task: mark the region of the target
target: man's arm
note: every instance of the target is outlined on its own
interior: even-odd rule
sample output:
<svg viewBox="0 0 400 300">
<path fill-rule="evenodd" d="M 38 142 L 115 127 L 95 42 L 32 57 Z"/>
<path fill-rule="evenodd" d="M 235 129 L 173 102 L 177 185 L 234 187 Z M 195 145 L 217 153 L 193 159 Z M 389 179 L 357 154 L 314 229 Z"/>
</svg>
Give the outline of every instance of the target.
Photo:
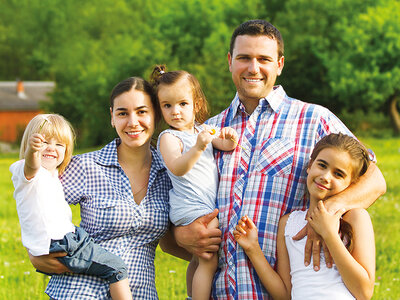
<svg viewBox="0 0 400 300">
<path fill-rule="evenodd" d="M 164 236 L 160 239 L 159 243 L 160 247 L 163 251 L 164 252 L 184 260 L 190 261 L 192 257 L 191 253 L 190 253 L 185 249 L 179 246 L 174 238 L 172 226 L 172 224 L 169 229 Z"/>
<path fill-rule="evenodd" d="M 221 231 L 216 228 L 207 228 L 208 223 L 215 218 L 218 214 L 218 209 L 216 209 L 211 213 L 199 218 L 190 224 L 185 226 L 173 226 L 172 231 L 178 245 L 186 249 L 187 251 L 205 259 L 209 259 L 213 256 L 213 252 L 217 252 L 219 248 L 219 244 L 221 243 Z"/>
</svg>

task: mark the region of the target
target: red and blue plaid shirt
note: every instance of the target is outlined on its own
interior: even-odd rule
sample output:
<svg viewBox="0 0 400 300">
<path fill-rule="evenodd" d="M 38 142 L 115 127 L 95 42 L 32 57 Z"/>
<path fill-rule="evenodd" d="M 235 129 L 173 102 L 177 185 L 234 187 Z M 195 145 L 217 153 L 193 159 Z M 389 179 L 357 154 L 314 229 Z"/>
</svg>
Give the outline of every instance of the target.
<svg viewBox="0 0 400 300">
<path fill-rule="evenodd" d="M 310 104 L 288 97 L 282 87 L 276 86 L 266 98 L 260 99 L 259 104 L 251 115 L 247 114 L 237 94 L 228 108 L 207 122 L 217 127 L 232 127 L 238 132 L 240 146 L 232 152 L 217 152 L 216 157 L 220 179 L 217 201 L 217 206 L 220 210 L 219 219 L 223 237 L 219 253 L 219 265 L 214 279 L 212 299 L 268 299 L 268 295 L 242 248 L 237 244 L 233 236 L 233 231 L 241 216 L 248 215 L 258 227 L 260 246 L 270 264 L 274 267 L 276 262 L 276 245 L 278 222 L 281 216 L 297 209 L 305 209 L 307 205 L 306 188 L 306 167 L 315 144 L 325 135 L 338 132 L 352 135 L 342 122 L 328 110 L 318 105 Z"/>
</svg>

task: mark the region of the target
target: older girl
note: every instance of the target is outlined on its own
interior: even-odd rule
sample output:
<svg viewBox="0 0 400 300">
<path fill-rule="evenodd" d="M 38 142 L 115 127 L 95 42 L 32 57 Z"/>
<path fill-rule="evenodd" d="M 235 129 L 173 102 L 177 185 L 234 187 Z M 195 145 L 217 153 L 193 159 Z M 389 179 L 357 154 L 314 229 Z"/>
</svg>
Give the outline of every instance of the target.
<svg viewBox="0 0 400 300">
<path fill-rule="evenodd" d="M 341 134 L 330 134 L 319 141 L 313 150 L 307 171 L 307 186 L 310 197 L 310 205 L 306 219 L 307 211 L 296 211 L 282 217 L 279 224 L 277 246 L 277 271 L 271 268 L 259 246 L 257 229 L 252 221 L 246 216 L 242 217 L 234 232 L 235 239 L 244 250 L 252 263 L 265 288 L 276 299 L 370 299 L 373 293 L 375 272 L 375 250 L 373 229 L 371 220 L 366 210 L 362 209 L 356 209 L 348 211 L 341 221 L 342 210 L 334 214 L 329 214 L 324 205 L 324 199 L 341 192 L 354 182 L 367 170 L 369 163 L 369 156 L 365 147 L 352 137 Z M 327 268 L 323 262 L 319 271 L 315 272 L 311 265 L 304 266 L 304 254 L 305 238 L 299 241 L 292 240 L 293 236 L 308 222 L 324 240 L 335 263 L 332 268 Z"/>
</svg>

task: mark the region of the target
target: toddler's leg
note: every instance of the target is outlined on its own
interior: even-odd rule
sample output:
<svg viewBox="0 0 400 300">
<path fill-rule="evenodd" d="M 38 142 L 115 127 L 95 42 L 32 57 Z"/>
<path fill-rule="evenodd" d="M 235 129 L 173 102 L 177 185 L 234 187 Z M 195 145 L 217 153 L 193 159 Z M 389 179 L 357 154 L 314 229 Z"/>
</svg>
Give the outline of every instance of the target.
<svg viewBox="0 0 400 300">
<path fill-rule="evenodd" d="M 132 300 L 132 294 L 129 286 L 129 282 L 127 278 L 124 279 L 110 284 L 110 293 L 113 300 Z"/>
<path fill-rule="evenodd" d="M 187 292 L 188 297 L 192 297 L 192 284 L 194 275 L 198 266 L 198 260 L 197 256 L 193 255 L 192 259 L 187 268 L 186 274 L 186 278 Z"/>
<path fill-rule="evenodd" d="M 214 276 L 218 263 L 218 256 L 215 252 L 213 256 L 210 260 L 206 260 L 202 258 L 198 257 L 198 266 L 196 270 L 193 278 L 192 287 L 192 300 L 207 300 L 210 298 L 212 283 Z M 214 218 L 208 225 L 208 227 L 217 228 L 218 226 L 218 219 Z"/>
</svg>

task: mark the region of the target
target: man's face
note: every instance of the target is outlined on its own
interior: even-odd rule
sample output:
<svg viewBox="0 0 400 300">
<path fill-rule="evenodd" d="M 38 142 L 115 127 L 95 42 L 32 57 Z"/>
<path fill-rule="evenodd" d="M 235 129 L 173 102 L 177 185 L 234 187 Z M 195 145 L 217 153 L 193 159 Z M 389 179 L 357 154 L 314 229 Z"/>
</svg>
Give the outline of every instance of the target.
<svg viewBox="0 0 400 300">
<path fill-rule="evenodd" d="M 238 92 L 239 98 L 246 108 L 247 113 L 251 113 L 257 106 L 260 98 L 266 97 L 271 91 L 275 83 L 276 79 L 281 73 L 284 63 L 284 57 L 278 58 L 278 46 L 276 40 L 263 35 L 257 36 L 241 35 L 237 36 L 232 54 L 228 53 L 229 68 L 232 74 L 232 78 Z"/>
</svg>

